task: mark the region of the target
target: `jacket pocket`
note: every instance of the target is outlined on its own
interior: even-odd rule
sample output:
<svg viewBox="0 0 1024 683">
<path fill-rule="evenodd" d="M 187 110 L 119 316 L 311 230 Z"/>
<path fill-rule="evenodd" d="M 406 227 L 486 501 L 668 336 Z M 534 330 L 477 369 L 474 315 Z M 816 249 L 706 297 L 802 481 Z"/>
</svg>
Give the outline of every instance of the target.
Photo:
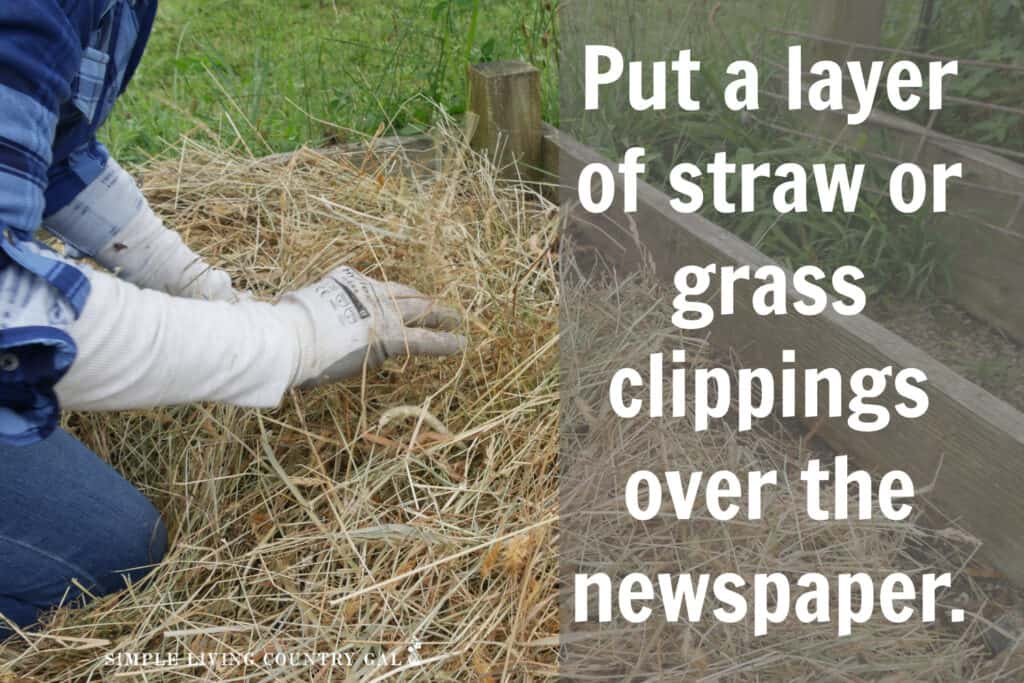
<svg viewBox="0 0 1024 683">
<path fill-rule="evenodd" d="M 75 106 L 83 115 L 87 121 L 92 122 L 95 116 L 97 108 L 100 103 L 106 79 L 107 68 L 110 58 L 106 53 L 88 46 L 84 51 L 72 99 Z"/>
</svg>

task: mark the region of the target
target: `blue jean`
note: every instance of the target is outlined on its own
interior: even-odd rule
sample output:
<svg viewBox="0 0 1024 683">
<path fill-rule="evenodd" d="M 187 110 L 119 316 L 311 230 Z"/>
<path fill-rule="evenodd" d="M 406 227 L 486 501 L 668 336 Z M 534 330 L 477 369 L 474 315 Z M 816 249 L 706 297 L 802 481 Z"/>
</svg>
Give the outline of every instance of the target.
<svg viewBox="0 0 1024 683">
<path fill-rule="evenodd" d="M 20 627 L 34 624 L 43 610 L 78 599 L 82 593 L 72 582 L 73 578 L 96 597 L 124 589 L 126 578 L 136 582 L 164 557 L 168 536 L 160 514 L 146 498 L 99 457 L 64 431 L 58 430 L 45 440 L 26 447 L 0 446 L 0 614 Z M 11 634 L 0 619 L 0 641 Z"/>
</svg>

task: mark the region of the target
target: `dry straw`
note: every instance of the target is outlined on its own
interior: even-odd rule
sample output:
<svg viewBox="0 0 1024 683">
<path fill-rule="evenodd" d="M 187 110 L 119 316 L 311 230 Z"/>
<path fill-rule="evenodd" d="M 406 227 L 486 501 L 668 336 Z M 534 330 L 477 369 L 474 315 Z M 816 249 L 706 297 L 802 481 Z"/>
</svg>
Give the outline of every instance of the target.
<svg viewBox="0 0 1024 683">
<path fill-rule="evenodd" d="M 141 169 L 145 191 L 157 209 L 211 262 L 226 265 L 239 285 L 266 299 L 312 281 L 340 262 L 378 277 L 408 283 L 462 309 L 470 345 L 459 359 L 398 362 L 346 384 L 288 395 L 280 409 L 260 412 L 208 405 L 112 415 L 72 415 L 67 426 L 135 483 L 165 512 L 173 543 L 165 562 L 141 584 L 82 608 L 56 610 L 39 629 L 0 645 L 0 680 L 280 680 L 536 680 L 558 676 L 558 342 L 557 210 L 532 190 L 498 179 L 486 160 L 471 154 L 452 134 L 432 173 L 407 173 L 402 154 L 382 149 L 373 164 L 337 154 L 306 150 L 260 161 L 185 140 L 177 159 Z M 678 680 L 874 680 L 884 678 L 870 662 L 885 661 L 895 680 L 958 680 L 978 672 L 970 631 L 869 625 L 841 646 L 818 634 L 784 630 L 759 643 L 746 637 L 746 626 L 700 624 L 682 638 L 693 651 L 693 668 Z M 963 561 L 945 542 L 908 525 L 853 525 L 815 529 L 794 522 L 795 492 L 785 489 L 763 526 L 695 524 L 686 537 L 694 558 L 743 571 L 774 566 L 780 552 L 791 569 L 827 571 L 859 566 L 882 570 Z M 808 452 L 777 425 L 741 439 L 727 432 L 686 437 L 682 422 L 666 438 L 690 445 L 694 466 L 748 465 L 737 454 L 792 468 Z M 357 662 L 353 667 L 248 665 L 227 660 L 207 667 L 114 666 L 120 653 L 174 655 L 348 652 Z M 629 445 L 631 426 L 604 419 L 593 426 L 614 443 Z M 576 422 L 601 412 L 597 403 L 584 414 L 576 401 L 566 413 Z M 397 667 L 365 663 L 364 655 L 396 657 Z M 402 666 L 413 643 L 419 643 L 419 666 Z"/>
<path fill-rule="evenodd" d="M 631 573 L 739 574 L 748 581 L 743 598 L 752 605 L 751 580 L 756 573 L 784 572 L 793 586 L 793 600 L 802 591 L 794 585 L 801 574 L 868 573 L 877 585 L 890 573 L 952 573 L 955 589 L 939 594 L 939 621 L 922 625 L 919 613 L 906 624 L 886 623 L 875 606 L 874 618 L 838 639 L 835 623 L 804 625 L 791 618 L 755 638 L 752 612 L 740 624 L 719 624 L 708 612 L 721 605 L 708 596 L 700 623 L 666 623 L 655 600 L 653 617 L 642 626 L 614 620 L 608 627 L 574 627 L 566 634 L 562 672 L 575 680 L 802 682 L 837 681 L 908 683 L 919 681 L 1019 681 L 1024 675 L 1021 658 L 1012 647 L 991 659 L 980 638 L 990 623 L 978 614 L 992 609 L 991 590 L 974 579 L 980 573 L 972 562 L 979 543 L 928 505 L 929 482 L 919 482 L 913 521 L 886 521 L 875 504 L 873 520 L 816 522 L 807 516 L 807 497 L 799 476 L 811 458 L 822 458 L 827 468 L 833 454 L 796 425 L 763 419 L 751 431 L 739 432 L 726 420 L 698 433 L 688 419 L 616 419 L 607 400 L 607 380 L 621 367 L 646 368 L 649 354 L 657 350 L 669 359 L 673 349 L 686 349 L 689 368 L 731 365 L 729 358 L 716 357 L 705 337 L 688 336 L 670 325 L 672 295 L 643 277 L 605 278 L 606 269 L 584 250 L 586 270 L 563 258 L 565 274 L 581 274 L 563 282 L 560 340 L 562 349 L 561 554 L 564 563 L 587 575 L 602 571 L 615 579 Z M 763 500 L 763 518 L 749 521 L 744 515 L 725 523 L 715 520 L 699 502 L 690 521 L 677 521 L 665 491 L 659 518 L 635 523 L 625 512 L 621 497 L 628 476 L 636 470 L 702 472 L 778 471 L 778 482 Z M 965 624 L 950 624 L 947 615 L 952 607 L 966 608 L 970 614 Z M 596 592 L 590 592 L 589 613 L 597 614 Z M 832 501 L 834 491 L 826 487 L 821 500 Z M 830 612 L 835 615 L 837 597 L 832 591 Z"/>
<path fill-rule="evenodd" d="M 42 631 L 0 646 L 0 669 L 37 681 L 139 679 L 140 666 L 115 667 L 103 659 L 122 653 L 179 653 L 349 652 L 358 663 L 351 668 L 218 666 L 147 672 L 145 680 L 366 680 L 377 677 L 463 680 L 467 672 L 487 678 L 553 675 L 558 624 L 554 587 L 556 567 L 557 325 L 555 258 L 548 250 L 557 228 L 556 208 L 529 190 L 496 180 L 483 161 L 456 148 L 435 177 L 397 172 L 403 161 L 387 149 L 377 154 L 380 166 L 307 150 L 265 161 L 245 158 L 185 141 L 178 159 L 141 169 L 144 190 L 156 209 L 210 262 L 227 265 L 237 284 L 266 299 L 314 280 L 341 262 L 378 277 L 410 284 L 462 310 L 471 345 L 459 359 L 402 361 L 344 385 L 288 394 L 281 409 L 261 412 L 209 405 L 122 414 L 72 415 L 68 427 L 139 486 L 165 514 L 173 538 L 170 553 L 152 577 L 123 594 L 95 601 L 85 609 L 63 609 L 47 620 Z M 414 642 L 426 665 L 399 673 L 362 659 L 365 654 L 403 661 Z"/>
</svg>

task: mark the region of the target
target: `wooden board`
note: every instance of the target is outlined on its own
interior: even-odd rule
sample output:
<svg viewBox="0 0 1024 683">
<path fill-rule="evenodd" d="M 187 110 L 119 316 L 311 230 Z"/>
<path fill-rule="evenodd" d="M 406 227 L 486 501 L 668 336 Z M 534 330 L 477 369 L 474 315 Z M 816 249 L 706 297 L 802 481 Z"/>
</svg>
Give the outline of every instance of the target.
<svg viewBox="0 0 1024 683">
<path fill-rule="evenodd" d="M 745 365 L 779 369 L 782 349 L 795 349 L 799 367 L 836 367 L 847 377 L 859 368 L 918 367 L 928 375 L 929 412 L 914 421 L 896 417 L 886 430 L 868 434 L 851 430 L 842 419 L 824 420 L 816 432 L 837 449 L 876 471 L 905 469 L 921 488 L 935 480 L 935 488 L 926 498 L 984 542 L 981 553 L 1010 577 L 1024 584 L 1024 415 L 866 317 L 841 317 L 830 312 L 816 317 L 789 316 L 764 318 L 755 314 L 749 307 L 750 290 L 737 286 L 736 314 L 719 318 L 711 330 L 711 343 L 721 350 L 735 352 Z M 626 218 L 614 212 L 601 217 L 569 211 L 566 224 L 625 267 L 649 259 L 660 278 L 670 282 L 676 269 L 685 264 L 756 265 L 772 263 L 765 255 L 721 227 L 701 217 L 676 214 L 665 194 L 646 183 L 639 183 L 638 212 Z M 545 159 L 558 162 L 561 180 L 574 186 L 566 189 L 569 197 L 575 197 L 575 180 L 586 163 L 614 164 L 565 134 L 548 127 L 545 136 Z M 891 406 L 895 402 L 889 394 L 881 399 Z"/>
<path fill-rule="evenodd" d="M 314 149 L 303 149 L 271 155 L 260 159 L 264 163 L 290 163 L 305 154 L 318 155 L 339 161 L 344 161 L 366 171 L 399 172 L 410 174 L 424 171 L 428 173 L 438 170 L 439 153 L 435 139 L 429 135 L 418 135 L 414 136 L 393 136 L 372 138 L 362 141 L 337 145 Z"/>
</svg>

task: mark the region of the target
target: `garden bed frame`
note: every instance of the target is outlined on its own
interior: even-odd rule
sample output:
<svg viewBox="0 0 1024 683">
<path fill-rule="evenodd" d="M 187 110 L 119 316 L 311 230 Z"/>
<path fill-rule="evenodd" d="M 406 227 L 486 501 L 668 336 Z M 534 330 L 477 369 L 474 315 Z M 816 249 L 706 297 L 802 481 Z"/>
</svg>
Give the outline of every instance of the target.
<svg viewBox="0 0 1024 683">
<path fill-rule="evenodd" d="M 835 367 L 848 376 L 861 367 L 921 368 L 928 376 L 929 411 L 913 421 L 896 418 L 884 431 L 863 434 L 849 428 L 843 418 L 808 420 L 809 432 L 874 471 L 906 470 L 936 508 L 982 541 L 980 555 L 1016 583 L 1024 585 L 1024 415 L 894 333 L 864 316 L 843 317 L 828 311 L 818 316 L 761 317 L 749 307 L 750 293 L 737 286 L 736 313 L 716 319 L 709 338 L 713 347 L 743 364 L 779 370 L 782 349 L 795 349 L 798 368 Z M 467 126 L 475 147 L 489 152 L 509 177 L 547 180 L 554 189 L 558 178 L 576 178 L 587 163 L 601 163 L 615 169 L 615 163 L 541 120 L 539 71 L 516 61 L 470 67 L 471 105 Z M 652 265 L 656 276 L 670 284 L 675 271 L 685 264 L 760 265 L 775 263 L 750 244 L 699 215 L 680 215 L 671 209 L 667 195 L 647 183 L 639 183 L 638 211 L 626 217 L 617 207 L 599 217 L 574 209 L 575 187 L 563 188 L 564 229 L 578 232 L 612 262 L 625 269 L 644 263 Z M 324 153 L 372 159 L 375 165 L 398 149 L 410 149 L 416 162 L 432 168 L 430 136 L 381 139 Z"/>
</svg>

